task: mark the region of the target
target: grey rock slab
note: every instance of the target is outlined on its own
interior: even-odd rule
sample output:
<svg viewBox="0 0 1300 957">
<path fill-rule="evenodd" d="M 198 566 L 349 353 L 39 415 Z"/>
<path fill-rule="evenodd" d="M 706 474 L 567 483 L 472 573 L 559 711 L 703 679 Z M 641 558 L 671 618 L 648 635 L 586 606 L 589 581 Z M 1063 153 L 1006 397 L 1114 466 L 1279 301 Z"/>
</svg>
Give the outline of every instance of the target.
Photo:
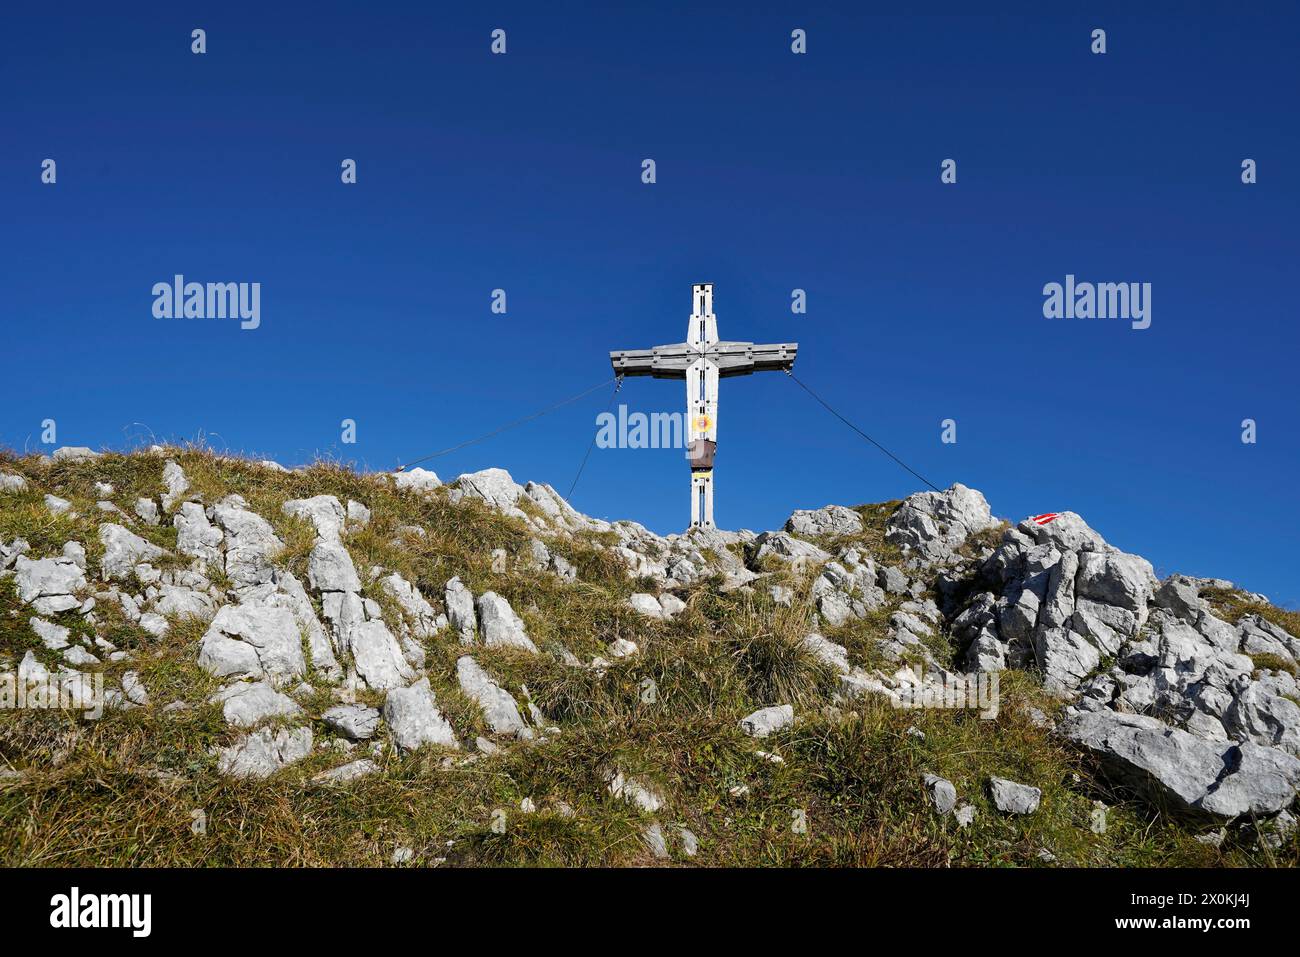
<svg viewBox="0 0 1300 957">
<path fill-rule="evenodd" d="M 302 710 L 291 698 L 277 691 L 268 682 L 236 682 L 219 691 L 212 697 L 211 702 L 221 704 L 225 720 L 234 727 L 249 728 L 271 717 L 292 717 L 301 714 Z"/>
<path fill-rule="evenodd" d="M 159 587 L 159 594 L 154 602 L 153 610 L 160 615 L 190 616 L 203 618 L 214 613 L 215 606 L 213 599 L 205 592 L 179 586 L 164 584 Z"/>
<path fill-rule="evenodd" d="M 32 603 L 42 598 L 65 597 L 85 588 L 87 584 L 84 571 L 75 561 L 65 558 L 49 558 L 34 560 L 20 554 L 15 561 L 15 583 L 19 599 L 25 603 Z M 81 604 L 74 600 L 71 607 Z"/>
<path fill-rule="evenodd" d="M 264 778 L 272 775 L 281 769 L 307 757 L 312 751 L 312 733 L 308 727 L 291 729 L 264 728 L 253 732 L 230 747 L 220 751 L 218 757 L 218 772 L 229 776 L 247 778 Z"/>
<path fill-rule="evenodd" d="M 670 855 L 667 846 L 666 840 L 660 825 L 656 821 L 644 829 L 642 833 L 643 840 L 653 856 L 658 859 L 668 859 Z"/>
<path fill-rule="evenodd" d="M 458 576 L 449 580 L 445 585 L 444 597 L 449 623 L 456 630 L 462 644 L 474 644 L 478 628 L 478 624 L 473 594 L 461 581 Z"/>
<path fill-rule="evenodd" d="M 267 583 L 273 580 L 274 570 L 271 557 L 283 549 L 284 545 L 276 536 L 270 523 L 260 516 L 248 510 L 239 496 L 230 496 L 213 508 L 213 520 L 223 530 L 225 538 L 225 572 L 237 588 Z"/>
<path fill-rule="evenodd" d="M 1099 533 L 1094 530 L 1076 513 L 1069 511 L 1057 513 L 1057 517 L 1041 526 L 1030 519 L 1023 520 L 1017 528 L 1019 533 L 1039 545 L 1051 545 L 1060 551 L 1106 551 L 1110 548 Z"/>
<path fill-rule="evenodd" d="M 1145 795 L 1156 806 L 1189 813 L 1207 815 L 1226 821 L 1248 814 L 1274 814 L 1293 802 L 1300 779 L 1300 761 L 1288 754 L 1249 742 L 1239 745 L 1210 742 L 1148 716 L 1123 714 L 1104 709 L 1070 714 L 1057 730 L 1068 740 L 1093 754 L 1113 779 Z"/>
<path fill-rule="evenodd" d="M 891 594 L 906 594 L 909 589 L 909 583 L 906 574 L 896 567 L 892 566 L 879 568 L 877 579 L 879 586 Z"/>
<path fill-rule="evenodd" d="M 334 495 L 318 495 L 311 498 L 290 500 L 283 503 L 282 510 L 284 514 L 305 519 L 311 523 L 320 538 L 330 541 L 337 541 L 342 533 L 346 518 L 345 508 Z"/>
<path fill-rule="evenodd" d="M 405 688 L 394 688 L 389 690 L 383 706 L 383 717 L 389 726 L 395 742 L 401 750 L 412 751 L 428 743 L 454 749 L 460 748 L 453 730 L 436 706 L 436 700 L 426 677 Z"/>
<path fill-rule="evenodd" d="M 350 646 L 357 672 L 370 688 L 381 690 L 392 689 L 406 684 L 416 675 L 399 643 L 382 619 L 375 618 L 359 624 L 351 633 Z"/>
<path fill-rule="evenodd" d="M 1043 672 L 1045 685 L 1051 690 L 1060 692 L 1073 690 L 1100 665 L 1101 657 L 1097 647 L 1077 633 L 1064 628 L 1049 628 L 1036 635 L 1035 651 Z"/>
<path fill-rule="evenodd" d="M 311 551 L 308 562 L 308 581 L 311 588 L 317 591 L 357 592 L 361 591 L 361 582 L 348 550 L 341 542 L 318 539 Z"/>
<path fill-rule="evenodd" d="M 952 812 L 956 805 L 957 799 L 957 793 L 953 784 L 948 780 L 937 775 L 926 773 L 922 779 L 927 796 L 939 815 L 943 816 Z"/>
<path fill-rule="evenodd" d="M 827 535 L 842 535 L 859 533 L 863 527 L 863 522 L 859 513 L 847 507 L 836 505 L 828 505 L 815 510 L 797 510 L 791 514 L 784 526 L 785 531 L 800 535 L 813 537 Z"/>
<path fill-rule="evenodd" d="M 177 531 L 177 550 L 182 554 L 193 557 L 210 564 L 218 564 L 221 559 L 220 545 L 225 537 L 221 529 L 212 525 L 202 505 L 195 502 L 183 502 L 173 518 L 173 524 Z"/>
<path fill-rule="evenodd" d="M 762 738 L 788 727 L 793 723 L 794 715 L 792 706 L 787 704 L 762 708 L 748 715 L 740 721 L 740 728 L 742 732 L 752 737 Z"/>
<path fill-rule="evenodd" d="M 810 633 L 802 640 L 801 645 L 814 658 L 820 663 L 830 668 L 839 674 L 847 674 L 850 670 L 847 649 L 843 646 L 831 641 L 816 633 Z"/>
<path fill-rule="evenodd" d="M 190 487 L 188 479 L 183 470 L 176 462 L 169 460 L 164 464 L 162 475 L 164 490 L 162 497 L 162 503 L 164 511 L 170 512 L 178 501 L 183 497 Z"/>
<path fill-rule="evenodd" d="M 832 556 L 824 550 L 813 544 L 794 537 L 786 532 L 764 532 L 754 539 L 754 559 L 755 565 L 770 556 L 787 563 L 800 564 L 819 564 L 830 560 Z"/>
<path fill-rule="evenodd" d="M 532 737 L 532 732 L 524 722 L 515 699 L 495 682 L 478 664 L 473 657 L 466 655 L 457 659 L 457 675 L 459 686 L 464 693 L 478 704 L 489 728 L 496 734 L 527 738 Z"/>
<path fill-rule="evenodd" d="M 658 598 L 654 595 L 647 593 L 633 593 L 629 599 L 629 605 L 636 611 L 645 616 L 656 619 L 662 619 L 664 615 Z"/>
<path fill-rule="evenodd" d="M 141 615 L 138 623 L 140 627 L 154 636 L 160 638 L 165 636 L 170 629 L 170 625 L 164 617 L 156 613 L 150 612 Z"/>
<path fill-rule="evenodd" d="M 138 497 L 133 506 L 133 510 L 139 519 L 149 525 L 158 525 L 161 521 L 161 513 L 157 503 L 152 498 Z"/>
<path fill-rule="evenodd" d="M 1038 808 L 1042 794 L 1041 789 L 994 776 L 989 779 L 988 785 L 990 798 L 995 808 L 1004 813 L 1018 815 L 1026 815 L 1034 813 Z"/>
<path fill-rule="evenodd" d="M 305 664 L 299 627 L 291 611 L 279 607 L 225 605 L 218 611 L 200 644 L 199 665 L 218 677 L 232 676 L 265 677 L 281 680 L 305 675 Z"/>
<path fill-rule="evenodd" d="M 415 492 L 430 492 L 436 489 L 442 484 L 434 472 L 418 467 L 399 472 L 391 473 L 391 478 L 398 489 Z"/>
<path fill-rule="evenodd" d="M 401 610 L 405 624 L 412 636 L 423 639 L 433 637 L 438 629 L 438 615 L 434 608 L 421 594 L 416 586 L 406 580 L 399 574 L 394 572 L 380 579 L 380 585 L 397 603 Z"/>
<path fill-rule="evenodd" d="M 686 607 L 686 603 L 671 593 L 665 593 L 659 596 L 659 602 L 663 613 L 666 618 L 672 618 L 684 611 Z"/>
<path fill-rule="evenodd" d="M 70 629 L 48 621 L 42 618 L 35 616 L 29 619 L 29 625 L 47 649 L 57 651 L 68 648 L 70 644 Z"/>
<path fill-rule="evenodd" d="M 123 672 L 121 683 L 123 692 L 127 699 L 138 706 L 147 706 L 150 699 L 146 688 L 138 672 L 132 671 Z"/>
<path fill-rule="evenodd" d="M 886 521 L 886 539 L 902 548 L 905 554 L 927 563 L 946 558 L 971 535 L 994 524 L 988 504 L 981 493 L 958 483 L 941 492 L 924 492 L 910 495 Z"/>
<path fill-rule="evenodd" d="M 1199 597 L 1199 588 L 1196 580 L 1183 575 L 1174 574 L 1170 576 L 1160 583 L 1153 596 L 1152 601 L 1155 605 L 1168 610 L 1180 618 L 1194 623 L 1204 611 L 1208 610 L 1208 604 Z"/>
<path fill-rule="evenodd" d="M 697 855 L 699 848 L 699 841 L 696 835 L 689 829 L 683 826 L 679 826 L 678 831 L 683 853 L 686 857 L 693 858 Z"/>
<path fill-rule="evenodd" d="M 350 739 L 359 741 L 371 739 L 379 729 L 380 713 L 377 709 L 357 704 L 345 704 L 332 707 L 323 713 L 322 719 L 329 727 Z"/>
<path fill-rule="evenodd" d="M 451 501 L 457 502 L 467 497 L 478 498 L 494 508 L 504 511 L 517 511 L 516 504 L 518 500 L 524 493 L 524 489 L 513 480 L 508 471 L 498 468 L 488 468 L 478 472 L 462 474 L 449 487 L 448 496 Z"/>
<path fill-rule="evenodd" d="M 621 771 L 614 771 L 607 774 L 608 792 L 616 798 L 623 800 L 648 813 L 655 813 L 663 806 L 664 800 L 657 790 L 647 783 L 627 776 Z"/>
<path fill-rule="evenodd" d="M 1270 693 L 1258 683 L 1238 682 L 1244 685 L 1222 714 L 1223 726 L 1234 739 L 1252 741 L 1257 744 L 1277 748 L 1300 757 L 1300 705 L 1280 695 Z"/>
<path fill-rule="evenodd" d="M 536 653 L 537 648 L 527 635 L 524 623 L 505 599 L 494 592 L 488 591 L 477 599 L 476 605 L 483 642 L 487 647 L 512 647 Z"/>
<path fill-rule="evenodd" d="M 1143 611 L 1155 587 L 1156 579 L 1150 563 L 1138 556 L 1117 552 L 1080 552 L 1078 558 L 1078 570 L 1075 586 L 1079 598 L 1090 598 L 1100 602 L 1139 612 Z"/>
<path fill-rule="evenodd" d="M 56 462 L 78 462 L 91 461 L 101 457 L 101 453 L 96 452 L 88 447 L 61 447 L 54 450 L 51 457 Z"/>
</svg>

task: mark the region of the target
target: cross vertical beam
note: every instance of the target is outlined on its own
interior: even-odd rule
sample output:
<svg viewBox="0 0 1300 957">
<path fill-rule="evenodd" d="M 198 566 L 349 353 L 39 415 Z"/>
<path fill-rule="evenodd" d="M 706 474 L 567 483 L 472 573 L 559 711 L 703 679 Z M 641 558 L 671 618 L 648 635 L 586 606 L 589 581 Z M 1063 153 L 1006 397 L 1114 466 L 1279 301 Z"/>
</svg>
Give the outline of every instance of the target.
<svg viewBox="0 0 1300 957">
<path fill-rule="evenodd" d="M 749 342 L 719 340 L 713 305 L 713 287 L 711 283 L 698 283 L 693 286 L 691 313 L 685 342 L 642 350 L 611 351 L 610 358 L 614 371 L 621 375 L 685 380 L 686 392 L 687 427 L 683 431 L 688 443 L 687 457 L 691 468 L 691 527 L 714 527 L 714 498 L 713 475 L 717 443 L 718 379 L 764 371 L 784 371 L 792 368 L 797 354 L 797 343 L 759 345 Z"/>
<path fill-rule="evenodd" d="M 688 322 L 688 343 L 699 351 L 699 357 L 693 360 L 687 368 L 686 384 L 688 448 L 687 456 L 691 464 L 691 526 L 714 527 L 713 508 L 713 457 L 717 440 L 718 366 L 709 357 L 709 350 L 717 345 L 716 317 L 712 307 L 712 284 L 702 283 L 693 286 L 693 311 Z"/>
</svg>

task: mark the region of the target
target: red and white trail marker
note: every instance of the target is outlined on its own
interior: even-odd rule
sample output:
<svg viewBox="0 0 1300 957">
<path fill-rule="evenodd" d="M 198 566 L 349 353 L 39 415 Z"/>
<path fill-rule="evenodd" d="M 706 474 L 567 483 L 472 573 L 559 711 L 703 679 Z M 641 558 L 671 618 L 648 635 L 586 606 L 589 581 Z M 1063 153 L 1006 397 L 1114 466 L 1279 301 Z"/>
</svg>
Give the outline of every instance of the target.
<svg viewBox="0 0 1300 957">
<path fill-rule="evenodd" d="M 1031 521 L 1040 526 L 1046 525 L 1058 517 L 1058 513 L 1045 513 L 1040 515 L 1032 517 Z"/>
</svg>

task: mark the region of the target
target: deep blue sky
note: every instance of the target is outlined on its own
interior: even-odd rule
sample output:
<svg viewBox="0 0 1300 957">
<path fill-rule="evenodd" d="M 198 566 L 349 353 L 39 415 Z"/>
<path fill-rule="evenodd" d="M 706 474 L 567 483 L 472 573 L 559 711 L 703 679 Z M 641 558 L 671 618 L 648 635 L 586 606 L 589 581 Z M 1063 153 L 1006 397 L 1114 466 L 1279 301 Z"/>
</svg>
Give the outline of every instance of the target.
<svg viewBox="0 0 1300 957">
<path fill-rule="evenodd" d="M 684 339 L 692 281 L 713 281 L 722 338 L 800 342 L 797 373 L 833 404 L 941 487 L 958 480 L 982 490 L 1000 516 L 1074 509 L 1118 546 L 1148 556 L 1159 570 L 1228 577 L 1283 602 L 1297 601 L 1297 509 L 1297 130 L 1296 5 L 1121 5 L 1051 15 L 1026 4 L 995 15 L 877 15 L 864 6 L 501 4 L 469 11 L 428 4 L 10 5 L 0 38 L 3 354 L 0 444 L 39 448 L 41 419 L 56 419 L 59 443 L 123 448 L 156 438 L 195 439 L 296 464 L 326 453 L 378 470 L 466 439 L 607 378 L 607 351 Z M 776 528 L 793 508 L 904 497 L 921 484 L 835 421 L 783 376 L 771 373 L 722 383 L 717 517 L 722 527 Z M 596 450 L 573 500 L 585 512 L 680 531 L 688 517 L 687 470 L 679 451 Z M 602 393 L 508 434 L 428 464 L 445 478 L 492 465 L 567 490 L 606 398 Z M 151 286 L 179 272 L 194 280 L 262 282 L 262 328 L 153 319 Z M 1065 278 L 1153 283 L 1153 327 L 1042 318 L 1042 286 Z M 637 378 L 621 394 L 633 410 L 679 410 L 681 384 Z M 488 54 L 492 28 L 508 30 L 508 55 Z M 1089 53 L 1091 28 L 1108 30 L 1108 54 Z M 340 184 L 342 158 L 358 160 L 359 184 Z M 1259 184 L 1240 184 L 1242 158 L 1258 160 Z M 808 290 L 808 315 L 790 314 L 792 288 Z M 808 30 L 808 55 L 789 52 L 792 28 Z M 940 444 L 940 420 L 957 419 L 958 444 Z M 43 158 L 58 160 L 58 185 L 38 181 Z M 508 290 L 508 315 L 488 311 L 494 287 Z M 958 160 L 958 184 L 939 183 L 940 161 Z M 207 55 L 190 54 L 192 28 L 208 30 Z M 358 443 L 340 445 L 341 419 L 357 420 Z M 1258 445 L 1239 441 L 1244 417 L 1258 420 Z M 639 182 L 644 157 L 658 161 L 658 184 Z"/>
</svg>

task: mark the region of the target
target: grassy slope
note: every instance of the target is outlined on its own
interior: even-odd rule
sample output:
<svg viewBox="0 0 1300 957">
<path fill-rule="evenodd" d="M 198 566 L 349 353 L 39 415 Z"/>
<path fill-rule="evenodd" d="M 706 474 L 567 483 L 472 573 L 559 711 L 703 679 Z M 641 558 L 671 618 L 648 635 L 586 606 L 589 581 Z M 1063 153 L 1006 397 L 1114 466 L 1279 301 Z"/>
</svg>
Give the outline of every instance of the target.
<svg viewBox="0 0 1300 957">
<path fill-rule="evenodd" d="M 465 764 L 435 750 L 381 756 L 382 772 L 342 789 L 313 786 L 310 776 L 345 759 L 322 751 L 268 781 L 242 782 L 217 776 L 211 749 L 234 740 L 215 705 L 167 715 L 160 706 L 178 698 L 200 703 L 216 684 L 194 664 L 204 623 L 182 620 L 160 641 L 125 622 L 105 622 L 110 640 L 137 651 L 136 661 L 104 670 L 140 670 L 154 705 L 90 722 L 59 712 L 0 712 L 0 763 L 26 772 L 17 783 L 0 783 L 0 865 L 378 865 L 399 845 L 416 849 L 415 863 L 582 865 L 655 864 L 639 836 L 649 817 L 607 795 L 602 774 L 612 765 L 652 782 L 667 800 L 657 815 L 679 860 L 674 825 L 688 826 L 700 839 L 699 865 L 1042 865 L 1041 849 L 1069 865 L 1294 865 L 1300 856 L 1295 842 L 1274 855 L 1230 838 L 1221 851 L 1195 842 L 1189 832 L 1107 792 L 1075 757 L 1025 718 L 1027 705 L 1051 706 L 1028 674 L 1004 675 L 1000 717 L 988 722 L 969 712 L 902 712 L 872 700 L 836 714 L 822 712 L 833 680 L 796 647 L 808 625 L 808 607 L 781 608 L 762 595 L 720 594 L 707 584 L 691 590 L 688 610 L 671 623 L 646 621 L 625 605 L 634 584 L 604 552 L 581 540 L 549 543 L 579 567 L 582 581 L 571 586 L 525 568 L 529 534 L 522 524 L 480 506 L 397 493 L 382 482 L 329 464 L 286 475 L 190 450 L 175 456 L 207 502 L 236 491 L 274 525 L 287 546 L 279 561 L 302 573 L 311 535 L 278 507 L 287 499 L 326 493 L 359 500 L 373 510 L 372 524 L 347 540 L 359 570 L 378 564 L 399 571 L 431 598 L 456 573 L 477 593 L 490 588 L 509 598 L 542 649 L 561 644 L 586 661 L 616 637 L 637 641 L 642 653 L 599 673 L 504 649 L 475 649 L 479 661 L 513 692 L 526 683 L 536 703 L 563 730 L 543 742 Z M 33 458 L 3 460 L 4 468 L 26 474 L 33 488 L 0 504 L 0 539 L 26 536 L 38 557 L 79 539 L 97 561 L 95 480 L 114 484 L 114 501 L 128 513 L 136 496 L 159 494 L 161 457 L 110 455 L 92 463 L 42 466 Z M 464 741 L 483 731 L 480 717 L 455 686 L 456 640 L 446 634 L 429 643 L 429 671 L 439 702 Z M 945 775 L 980 813 L 965 831 L 931 813 L 919 785 L 926 770 Z M 991 773 L 1043 788 L 1041 811 L 1027 818 L 1000 817 L 982 794 Z M 8 581 L 0 581 L 0 656 L 15 660 L 38 643 Z M 793 728 L 758 744 L 737 732 L 738 719 L 759 706 L 790 701 L 804 719 Z M 832 633 L 862 662 L 888 615 Z M 889 505 L 862 508 L 869 525 L 857 544 L 887 561 L 891 557 L 880 535 Z M 46 490 L 72 500 L 82 518 L 50 517 L 40 500 Z M 1094 798 L 1114 805 L 1104 835 L 1088 827 Z M 504 575 L 492 572 L 490 553 L 499 547 L 513 557 Z M 173 529 L 144 530 L 159 545 L 174 546 Z M 333 700 L 322 692 L 307 708 L 314 720 Z M 206 834 L 192 833 L 193 811 L 206 815 Z M 490 827 L 497 808 L 508 815 L 504 834 Z M 760 748 L 784 757 L 779 765 L 754 754 Z M 428 531 L 394 540 L 406 524 Z M 537 804 L 535 814 L 518 810 L 525 797 Z M 572 818 L 556 812 L 560 801 L 576 809 Z M 648 702 L 646 678 L 658 692 Z"/>
</svg>

